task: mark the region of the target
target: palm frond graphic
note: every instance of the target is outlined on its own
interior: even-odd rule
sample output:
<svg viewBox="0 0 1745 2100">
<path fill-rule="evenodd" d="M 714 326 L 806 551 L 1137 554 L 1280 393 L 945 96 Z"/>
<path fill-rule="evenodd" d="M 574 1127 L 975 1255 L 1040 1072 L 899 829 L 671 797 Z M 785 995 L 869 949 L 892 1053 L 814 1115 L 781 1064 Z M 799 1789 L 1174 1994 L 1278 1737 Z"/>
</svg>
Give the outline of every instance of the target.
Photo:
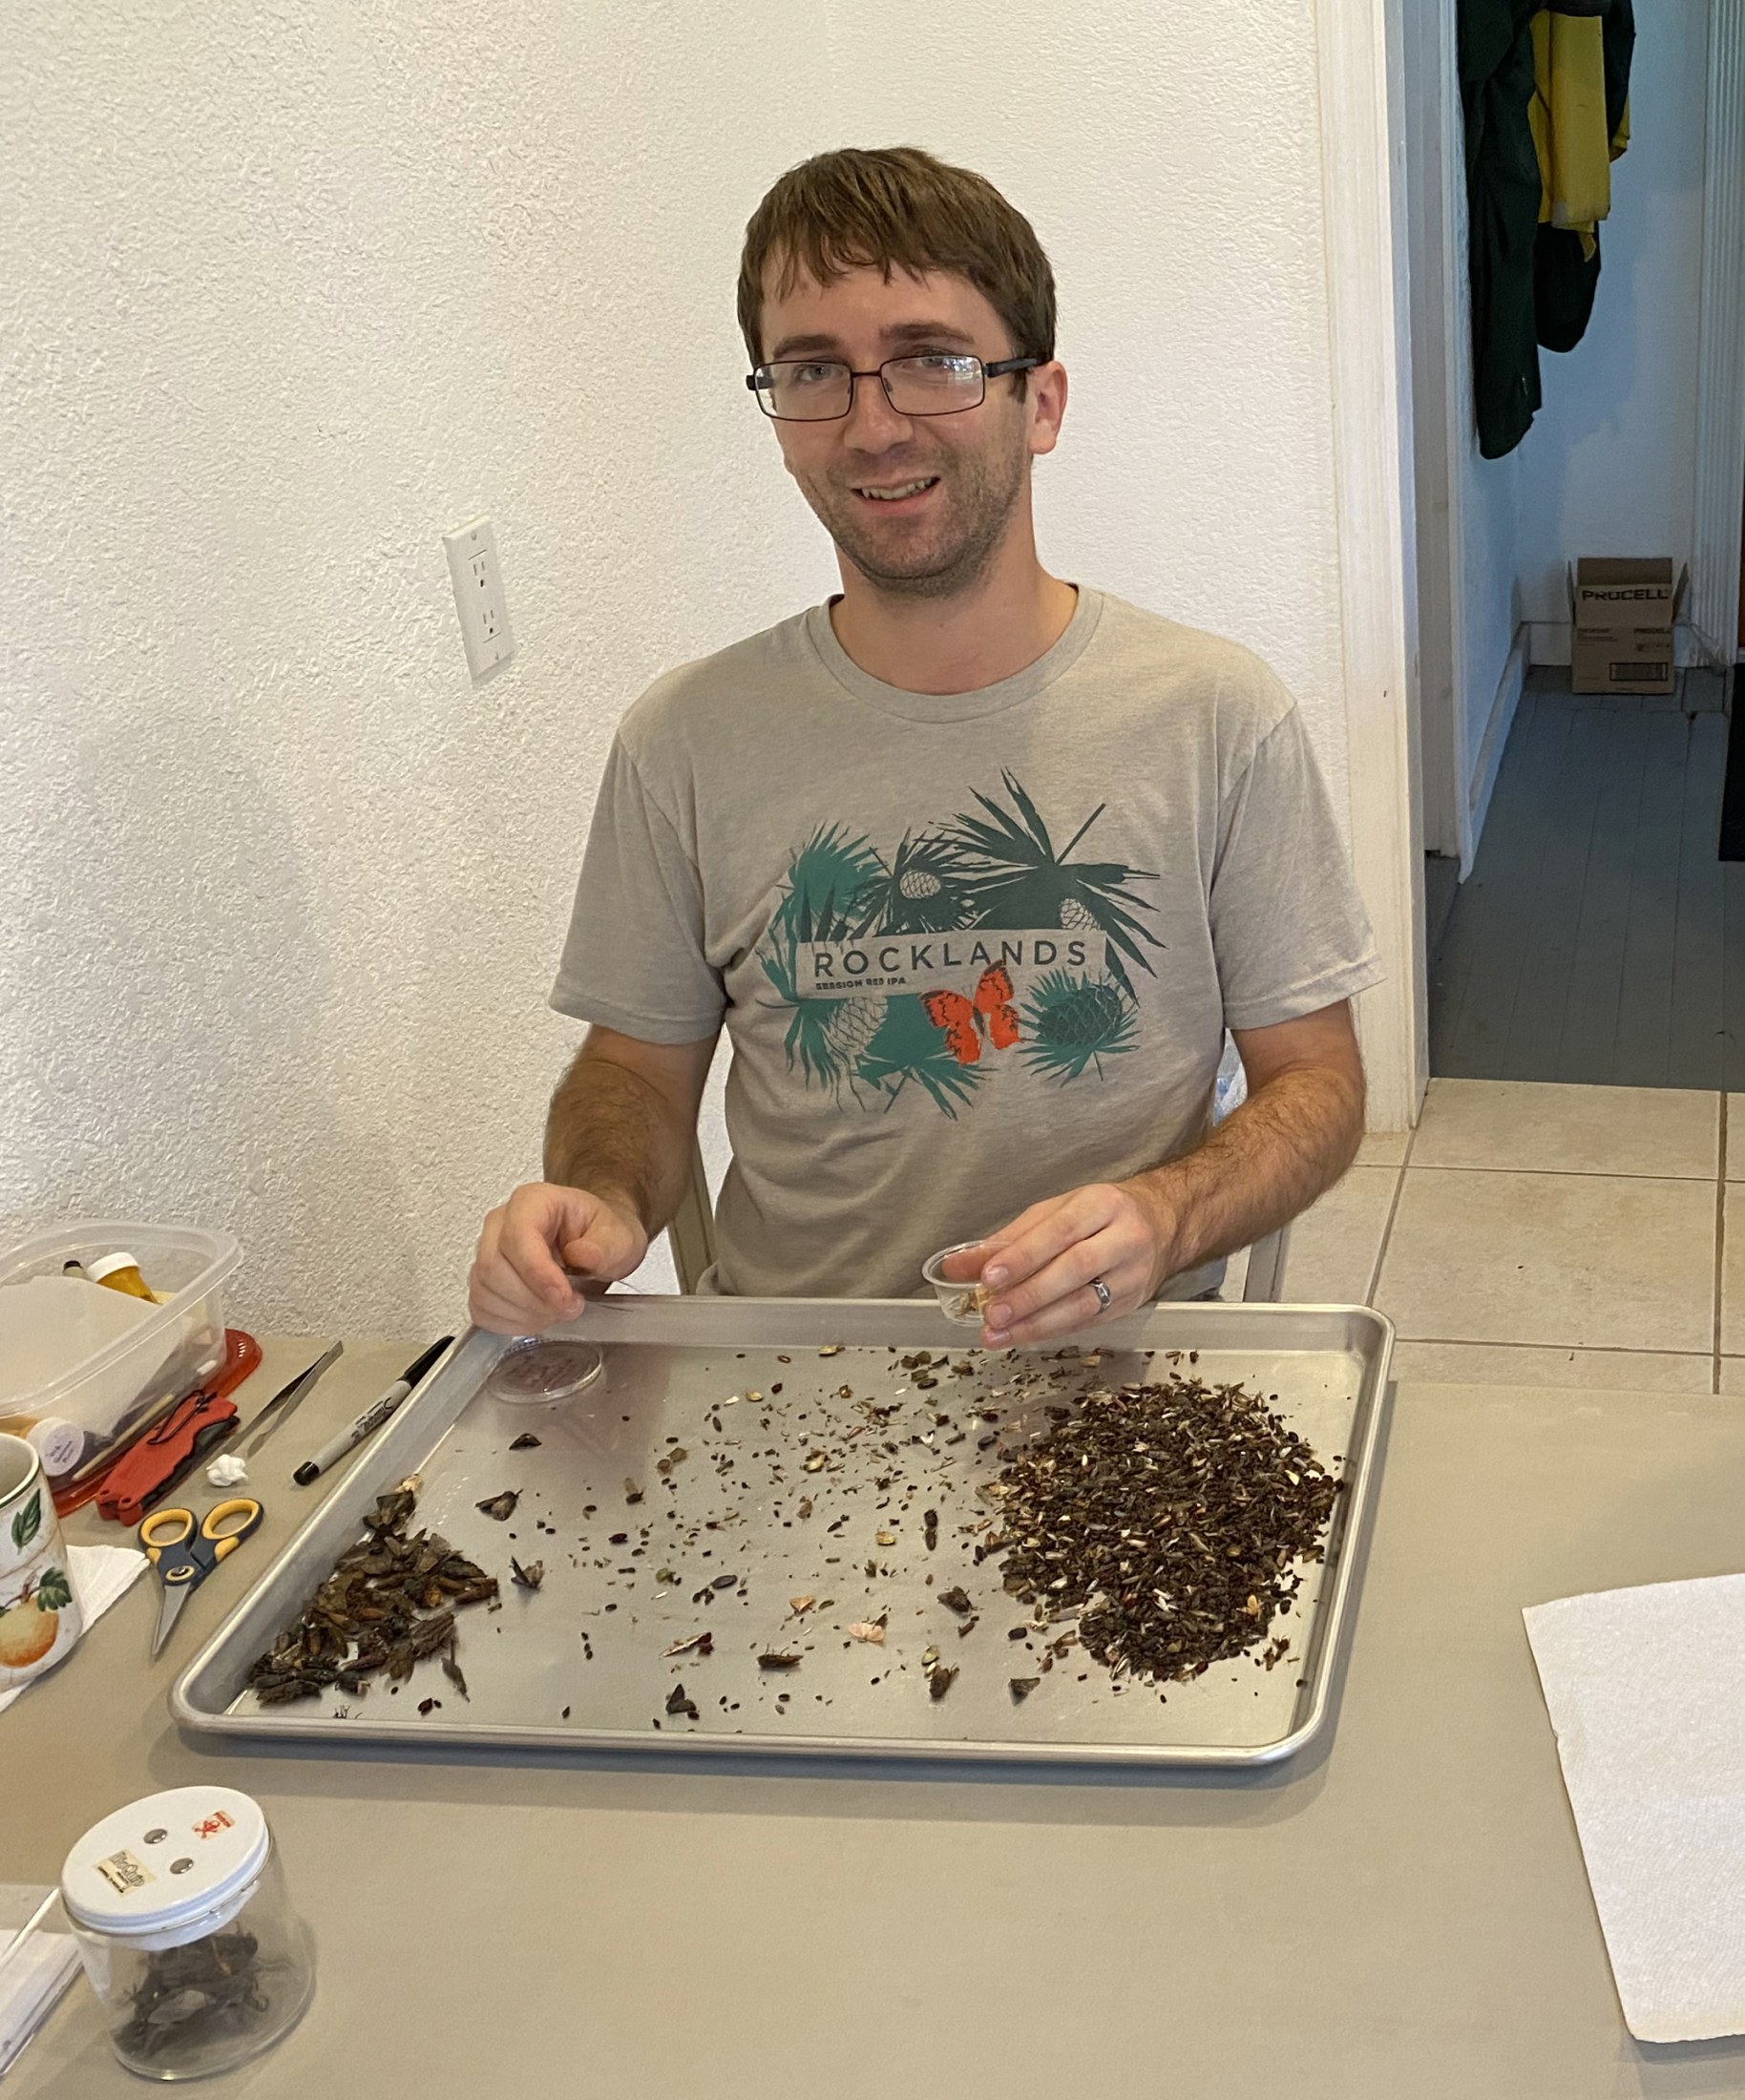
<svg viewBox="0 0 1745 2100">
<path fill-rule="evenodd" d="M 849 1074 L 837 1047 L 841 1030 L 832 1027 L 848 1000 L 800 998 L 798 990 L 798 952 L 804 945 L 848 938 L 851 922 L 831 880 L 844 882 L 852 895 L 869 880 L 868 860 L 880 867 L 864 840 L 848 841 L 833 827 L 829 832 L 821 829 L 796 855 L 765 939 L 758 947 L 758 959 L 778 997 L 763 1003 L 790 1011 L 784 1043 L 788 1067 L 799 1066 L 807 1082 L 838 1091 Z"/>
<path fill-rule="evenodd" d="M 790 1011 L 785 1038 L 786 1061 L 790 1070 L 797 1062 L 808 1084 L 815 1082 L 836 1091 L 846 1077 L 832 1045 L 830 1024 L 847 1000 L 800 998 L 797 987 L 797 948 L 806 942 L 845 937 L 846 922 L 834 913 L 833 900 L 826 898 L 824 915 L 814 922 L 809 906 L 792 914 L 792 935 L 759 949 L 759 960 L 778 997 L 759 1003 Z"/>
<path fill-rule="evenodd" d="M 800 940 L 831 940 L 848 937 L 861 893 L 888 874 L 883 860 L 865 836 L 850 836 L 842 826 L 820 827 L 795 854 L 770 924 L 769 934 L 791 945 Z M 801 918 L 805 919 L 809 931 L 800 934 Z"/>
<path fill-rule="evenodd" d="M 858 939 L 876 934 L 936 934 L 964 928 L 972 922 L 973 911 L 951 846 L 936 836 L 905 834 L 888 867 L 864 884 L 854 899 L 856 917 L 851 935 Z"/>
<path fill-rule="evenodd" d="M 958 1107 L 969 1100 L 985 1076 L 979 1067 L 959 1065 L 951 1053 L 939 1029 L 928 1018 L 919 996 L 902 995 L 890 998 L 882 1024 L 858 1061 L 858 1078 L 885 1092 L 893 1105 L 906 1084 L 913 1082 L 924 1088 L 943 1114 L 955 1121 Z"/>
<path fill-rule="evenodd" d="M 1071 906 L 1104 935 L 1107 965 L 1119 983 L 1126 981 L 1121 955 L 1150 974 L 1153 967 L 1140 944 L 1161 948 L 1161 939 L 1135 914 L 1158 909 L 1131 887 L 1137 882 L 1157 880 L 1155 872 L 1118 863 L 1073 862 L 1070 856 L 1108 806 L 1101 803 L 1058 854 L 1045 821 L 1018 779 L 1008 770 L 1001 774 L 1013 809 L 978 791 L 975 798 L 986 815 L 961 813 L 937 836 L 961 882 L 977 926 L 1002 930 L 1064 925 L 1062 914 Z"/>
</svg>

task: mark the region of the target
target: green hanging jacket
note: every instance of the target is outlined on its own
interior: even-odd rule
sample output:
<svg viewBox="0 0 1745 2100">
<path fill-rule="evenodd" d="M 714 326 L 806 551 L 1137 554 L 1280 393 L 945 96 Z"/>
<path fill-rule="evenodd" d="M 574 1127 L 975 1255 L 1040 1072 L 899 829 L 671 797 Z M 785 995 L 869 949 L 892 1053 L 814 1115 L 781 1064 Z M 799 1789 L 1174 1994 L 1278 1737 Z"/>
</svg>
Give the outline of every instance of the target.
<svg viewBox="0 0 1745 2100">
<path fill-rule="evenodd" d="M 1538 347 L 1571 348 L 1587 326 L 1599 268 L 1598 243 L 1588 259 L 1578 235 L 1539 222 L 1544 187 L 1529 113 L 1536 90 L 1531 23 L 1540 10 L 1535 0 L 1460 0 L 1459 66 L 1464 125 L 1468 206 L 1474 397 L 1481 453 L 1500 457 L 1519 445 L 1542 402 Z M 1553 12 L 1605 16 L 1608 116 L 1614 129 L 1622 120 L 1633 38 L 1632 0 L 1564 0 Z"/>
<path fill-rule="evenodd" d="M 1519 445 L 1542 401 L 1532 273 L 1543 183 L 1527 114 L 1535 83 L 1530 26 L 1539 0 L 1460 0 L 1459 64 L 1464 124 L 1474 392 L 1481 453 L 1498 457 Z"/>
</svg>

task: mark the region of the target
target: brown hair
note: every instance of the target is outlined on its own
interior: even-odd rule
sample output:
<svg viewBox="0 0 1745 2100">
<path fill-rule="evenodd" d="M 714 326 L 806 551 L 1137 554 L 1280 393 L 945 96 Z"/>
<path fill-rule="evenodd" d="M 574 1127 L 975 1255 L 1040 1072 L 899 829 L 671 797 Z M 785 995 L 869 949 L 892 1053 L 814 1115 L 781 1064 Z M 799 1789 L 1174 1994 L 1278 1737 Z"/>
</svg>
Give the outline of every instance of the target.
<svg viewBox="0 0 1745 2100">
<path fill-rule="evenodd" d="M 775 264 L 777 297 L 790 290 L 802 272 L 827 285 L 855 267 L 877 267 L 889 283 L 894 269 L 947 272 L 964 278 L 987 298 L 1007 326 L 1015 355 L 1049 360 L 1054 355 L 1055 292 L 1052 269 L 1029 221 L 981 175 L 943 162 L 916 147 L 841 149 L 814 157 L 786 172 L 767 193 L 747 224 L 738 284 L 738 318 L 752 364 L 762 361 L 761 320 L 767 268 Z"/>
</svg>

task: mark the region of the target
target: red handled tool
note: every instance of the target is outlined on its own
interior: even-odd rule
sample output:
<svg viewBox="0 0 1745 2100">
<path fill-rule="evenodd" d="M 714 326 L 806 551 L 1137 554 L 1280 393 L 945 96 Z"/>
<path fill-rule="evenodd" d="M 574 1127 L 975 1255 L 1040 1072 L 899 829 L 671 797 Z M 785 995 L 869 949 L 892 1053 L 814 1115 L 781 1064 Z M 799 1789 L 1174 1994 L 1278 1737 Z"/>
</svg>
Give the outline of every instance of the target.
<svg viewBox="0 0 1745 2100">
<path fill-rule="evenodd" d="M 238 1421 L 238 1409 L 228 1394 L 260 1362 L 259 1345 L 249 1342 L 253 1360 L 233 1369 L 228 1358 L 219 1376 L 211 1384 L 181 1400 L 149 1432 L 136 1439 L 97 1482 L 96 1501 L 100 1516 L 132 1525 L 189 1471 L 201 1455 L 227 1436 Z"/>
<path fill-rule="evenodd" d="M 105 1495 L 112 1481 L 120 1478 L 121 1469 L 139 1453 L 147 1438 L 162 1434 L 202 1396 L 220 1400 L 251 1376 L 263 1358 L 259 1343 L 241 1330 L 226 1330 L 226 1355 L 205 1386 L 192 1395 L 164 1402 L 148 1429 L 143 1429 L 120 1451 L 72 1475 L 54 1490 L 54 1504 L 61 1516 Z M 112 1513 L 104 1506 L 101 1512 L 105 1517 Z"/>
<path fill-rule="evenodd" d="M 127 1524 L 136 1524 L 148 1508 L 183 1477 L 206 1449 L 228 1434 L 239 1414 L 234 1400 L 206 1389 L 184 1399 L 152 1431 L 137 1440 L 104 1477 L 96 1497 L 100 1516 Z"/>
</svg>

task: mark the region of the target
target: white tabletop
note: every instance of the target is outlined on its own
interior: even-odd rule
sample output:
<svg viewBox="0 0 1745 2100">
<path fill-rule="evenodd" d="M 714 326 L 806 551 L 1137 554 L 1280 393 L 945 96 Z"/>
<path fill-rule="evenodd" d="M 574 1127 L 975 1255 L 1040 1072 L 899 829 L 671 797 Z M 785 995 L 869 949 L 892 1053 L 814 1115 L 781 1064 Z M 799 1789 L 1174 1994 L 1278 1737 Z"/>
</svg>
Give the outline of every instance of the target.
<svg viewBox="0 0 1745 2100">
<path fill-rule="evenodd" d="M 1347 1678 L 1331 1734 L 1299 1761 L 1256 1777 L 992 1774 L 910 1777 L 862 1769 L 657 1770 L 573 1758 L 241 1751 L 180 1734 L 166 1716 L 167 1687 L 240 1594 L 220 1574 L 193 1598 L 160 1663 L 145 1660 L 156 1588 L 143 1584 L 1 1720 L 0 1879 L 51 1880 L 82 1828 L 131 1796 L 208 1775 L 262 1800 L 317 1943 L 318 1995 L 302 2026 L 263 2059 L 201 2090 L 264 2100 L 609 2093 L 616 2100 L 1587 2100 L 1736 2095 L 1745 2086 L 1745 2041 L 1651 2048 L 1623 2027 L 1522 1623 L 1522 1605 L 1590 1588 L 1735 1570 L 1745 1564 L 1745 1410 L 1735 1398 L 1419 1385 L 1398 1394 Z M 398 1372 L 418 1344 L 355 1345 L 250 1469 L 268 1512 L 257 1567 L 310 1506 L 288 1468 Z M 6 2100 L 99 2100 L 142 2090 L 112 2059 L 82 1983 L 9 2077 Z M 308 1341 L 276 1340 L 242 1400 L 245 1415 L 315 1352 Z"/>
</svg>

